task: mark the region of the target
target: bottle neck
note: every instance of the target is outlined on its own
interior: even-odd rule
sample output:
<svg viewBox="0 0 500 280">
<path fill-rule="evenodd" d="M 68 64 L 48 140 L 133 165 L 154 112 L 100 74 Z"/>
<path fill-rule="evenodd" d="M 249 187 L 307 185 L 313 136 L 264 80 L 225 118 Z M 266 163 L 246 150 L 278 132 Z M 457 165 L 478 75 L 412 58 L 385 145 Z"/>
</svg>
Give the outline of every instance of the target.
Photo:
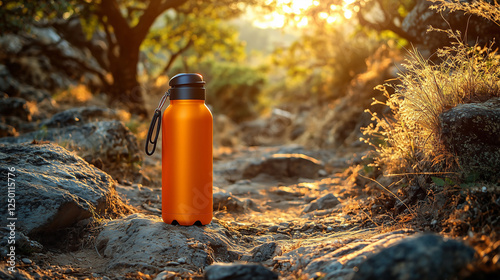
<svg viewBox="0 0 500 280">
<path fill-rule="evenodd" d="M 203 104 L 205 103 L 205 100 L 191 99 L 179 99 L 177 100 L 170 100 L 170 104 Z"/>
</svg>

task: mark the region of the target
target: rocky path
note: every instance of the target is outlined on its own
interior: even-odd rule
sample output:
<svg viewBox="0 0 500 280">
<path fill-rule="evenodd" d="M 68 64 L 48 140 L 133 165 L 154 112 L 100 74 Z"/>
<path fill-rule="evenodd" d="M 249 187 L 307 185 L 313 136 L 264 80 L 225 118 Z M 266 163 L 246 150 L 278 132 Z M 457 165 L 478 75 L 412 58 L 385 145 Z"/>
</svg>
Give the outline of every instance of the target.
<svg viewBox="0 0 500 280">
<path fill-rule="evenodd" d="M 24 222 L 17 232 L 17 275 L 8 274 L 8 262 L 2 262 L 0 278 L 6 279 L 207 279 L 443 279 L 454 274 L 473 258 L 474 250 L 462 243 L 431 234 L 421 235 L 406 229 L 391 229 L 373 224 L 361 223 L 359 214 L 352 211 L 349 206 L 367 198 L 361 190 L 363 185 L 346 170 L 354 162 L 359 161 L 360 155 L 343 156 L 331 151 L 308 151 L 298 146 L 247 148 L 217 152 L 214 161 L 214 219 L 210 225 L 185 227 L 165 224 L 161 220 L 161 189 L 157 182 L 159 155 L 146 161 L 152 169 L 150 186 L 125 182 L 114 185 L 110 176 L 57 145 L 49 144 L 13 144 L 0 147 L 2 170 L 17 165 L 20 182 L 17 195 L 21 197 L 18 218 Z M 6 237 L 2 238 L 2 256 L 7 256 Z M 46 192 L 52 196 L 40 199 Z M 10 233 L 4 228 L 5 237 Z"/>
</svg>

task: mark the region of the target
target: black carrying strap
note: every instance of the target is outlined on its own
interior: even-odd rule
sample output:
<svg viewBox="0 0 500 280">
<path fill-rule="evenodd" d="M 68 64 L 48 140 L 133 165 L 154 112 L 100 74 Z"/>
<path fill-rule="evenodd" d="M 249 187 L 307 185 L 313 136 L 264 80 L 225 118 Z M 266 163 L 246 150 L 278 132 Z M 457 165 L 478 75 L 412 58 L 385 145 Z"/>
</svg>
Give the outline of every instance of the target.
<svg viewBox="0 0 500 280">
<path fill-rule="evenodd" d="M 160 101 L 160 102 L 153 116 L 148 132 L 145 147 L 146 154 L 150 156 L 154 153 L 156 146 L 159 134 L 161 127 L 161 110 L 166 100 L 170 95 L 170 90 L 165 93 L 165 94 Z M 148 148 L 149 144 L 153 145 L 151 152 L 150 153 Z M 152 137 L 153 133 L 155 130 L 155 125 L 156 127 L 156 133 L 153 141 Z"/>
</svg>

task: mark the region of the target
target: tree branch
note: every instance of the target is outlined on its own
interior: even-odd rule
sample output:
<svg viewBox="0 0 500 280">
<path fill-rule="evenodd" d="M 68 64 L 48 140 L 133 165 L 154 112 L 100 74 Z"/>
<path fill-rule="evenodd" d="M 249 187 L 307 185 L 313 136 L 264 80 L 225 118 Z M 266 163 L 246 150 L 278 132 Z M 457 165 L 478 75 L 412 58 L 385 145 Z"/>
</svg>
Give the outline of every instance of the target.
<svg viewBox="0 0 500 280">
<path fill-rule="evenodd" d="M 168 9 L 177 7 L 185 3 L 188 0 L 166 0 L 162 1 L 156 0 L 150 0 L 149 4 L 140 18 L 138 24 L 131 29 L 135 37 L 134 39 L 142 42 L 145 38 L 150 28 L 158 16 Z"/>
<path fill-rule="evenodd" d="M 388 18 L 386 12 L 384 12 L 384 21 L 382 22 L 372 22 L 366 19 L 362 12 L 361 8 L 357 13 L 357 17 L 359 22 L 362 26 L 366 26 L 370 28 L 378 31 L 387 30 L 391 31 L 398 35 L 398 36 L 411 42 L 415 42 L 415 39 L 402 29 L 398 26 L 395 25 L 391 18 Z"/>
<path fill-rule="evenodd" d="M 185 46 L 180 49 L 176 52 L 171 55 L 169 60 L 165 67 L 163 69 L 159 74 L 160 75 L 165 73 L 170 69 L 174 62 L 177 58 L 180 55 L 192 46 L 194 42 L 192 41 L 194 40 L 190 39 L 189 40 Z"/>
</svg>

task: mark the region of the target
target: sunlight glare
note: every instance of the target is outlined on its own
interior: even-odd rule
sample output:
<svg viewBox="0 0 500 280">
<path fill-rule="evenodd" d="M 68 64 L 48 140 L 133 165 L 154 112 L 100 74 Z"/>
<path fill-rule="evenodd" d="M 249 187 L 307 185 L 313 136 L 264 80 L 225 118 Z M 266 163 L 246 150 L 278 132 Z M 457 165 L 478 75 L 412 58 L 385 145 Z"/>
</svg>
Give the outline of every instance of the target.
<svg viewBox="0 0 500 280">
<path fill-rule="evenodd" d="M 315 3 L 312 2 L 318 2 L 318 6 L 319 4 L 319 2 L 318 1 L 306 0 L 300 0 L 298 1 L 291 1 L 291 6 L 290 4 L 291 9 L 295 14 L 299 14 L 304 10 L 305 10 Z M 278 2 L 280 2 L 279 0 Z M 285 2 L 284 0 L 283 2 Z"/>
<path fill-rule="evenodd" d="M 285 24 L 285 15 L 279 13 L 275 11 L 270 14 L 267 14 L 263 16 L 263 20 L 262 21 L 258 20 L 254 21 L 253 23 L 256 27 L 264 29 L 269 28 L 282 28 Z"/>
<path fill-rule="evenodd" d="M 308 19 L 305 17 L 301 18 L 303 19 L 299 19 L 301 20 L 297 22 L 297 27 L 302 28 L 302 27 L 306 27 L 308 23 Z"/>
<path fill-rule="evenodd" d="M 353 12 L 351 10 L 347 9 L 345 9 L 344 12 L 344 16 L 346 19 L 350 19 L 352 16 Z"/>
<path fill-rule="evenodd" d="M 337 19 L 338 18 L 337 15 L 333 15 L 335 16 L 329 16 L 327 19 L 327 23 L 330 24 L 334 23 Z"/>
</svg>

